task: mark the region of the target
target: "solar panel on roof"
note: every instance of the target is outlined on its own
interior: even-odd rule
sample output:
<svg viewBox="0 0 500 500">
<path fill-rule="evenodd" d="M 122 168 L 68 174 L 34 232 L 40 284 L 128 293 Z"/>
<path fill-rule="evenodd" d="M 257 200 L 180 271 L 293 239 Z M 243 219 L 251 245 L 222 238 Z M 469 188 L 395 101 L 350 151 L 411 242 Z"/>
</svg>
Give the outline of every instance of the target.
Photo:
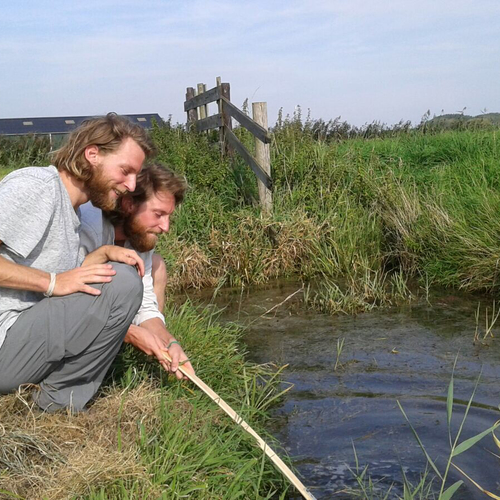
<svg viewBox="0 0 500 500">
<path fill-rule="evenodd" d="M 12 136 L 32 134 L 68 134 L 84 121 L 95 116 L 70 116 L 68 117 L 56 117 L 24 118 L 0 119 L 0 135 L 8 135 Z M 159 124 L 163 123 L 161 117 L 157 114 L 145 114 L 137 115 L 124 115 L 132 121 L 147 129 L 151 128 L 153 119 Z"/>
</svg>

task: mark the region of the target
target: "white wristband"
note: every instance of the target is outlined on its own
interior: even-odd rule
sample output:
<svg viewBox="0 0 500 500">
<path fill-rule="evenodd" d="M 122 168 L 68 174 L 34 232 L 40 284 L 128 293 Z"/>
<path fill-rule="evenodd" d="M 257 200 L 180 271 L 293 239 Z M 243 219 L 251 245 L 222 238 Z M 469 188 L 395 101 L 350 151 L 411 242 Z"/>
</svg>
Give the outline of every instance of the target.
<svg viewBox="0 0 500 500">
<path fill-rule="evenodd" d="M 56 274 L 52 272 L 50 274 L 50 282 L 49 286 L 47 290 L 44 294 L 45 297 L 51 297 L 53 294 L 56 282 Z"/>
</svg>

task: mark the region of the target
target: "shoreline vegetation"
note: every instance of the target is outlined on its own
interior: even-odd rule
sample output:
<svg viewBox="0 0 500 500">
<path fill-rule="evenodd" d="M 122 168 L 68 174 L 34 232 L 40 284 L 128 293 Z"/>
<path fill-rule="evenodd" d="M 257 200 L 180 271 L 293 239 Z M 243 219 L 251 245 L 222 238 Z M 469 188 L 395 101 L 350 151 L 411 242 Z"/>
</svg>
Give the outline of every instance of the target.
<svg viewBox="0 0 500 500">
<path fill-rule="evenodd" d="M 38 411 L 30 399 L 30 388 L 26 387 L 17 393 L 0 397 L 0 498 L 47 499 L 85 498 L 90 500 L 152 498 L 195 498 L 202 499 L 241 498 L 284 499 L 289 485 L 248 434 L 233 422 L 208 398 L 192 384 L 167 377 L 157 364 L 126 346 L 118 357 L 97 398 L 87 411 L 74 415 L 66 413 L 46 414 Z M 181 306 L 167 305 L 165 312 L 169 330 L 187 346 L 196 372 L 225 400 L 285 459 L 287 455 L 264 429 L 267 408 L 279 397 L 279 369 L 270 365 L 252 365 L 244 360 L 244 354 L 237 345 L 243 331 L 234 326 L 219 326 L 213 311 L 206 310 L 199 312 L 188 301 Z"/>
<path fill-rule="evenodd" d="M 171 232 L 160 241 L 158 248 L 168 263 L 171 290 L 259 284 L 282 277 L 317 283 L 306 295 L 307 304 L 322 311 L 354 313 L 411 299 L 409 282 L 418 283 L 424 293 L 434 286 L 456 288 L 467 292 L 496 293 L 500 284 L 498 276 L 500 257 L 500 150 L 496 125 L 478 127 L 477 122 L 454 129 L 430 127 L 426 121 L 414 129 L 400 123 L 391 129 L 375 123 L 354 131 L 344 123 L 301 120 L 300 114 L 278 122 L 272 132 L 271 157 L 274 185 L 274 210 L 271 216 L 263 217 L 257 204 L 256 182 L 252 173 L 237 156 L 221 161 L 216 135 L 188 134 L 180 127 L 156 128 L 153 133 L 161 159 L 186 175 L 192 188 L 184 204 L 176 215 Z M 237 129 L 240 139 L 252 148 L 252 138 L 244 129 Z"/>
<path fill-rule="evenodd" d="M 384 303 L 383 296 L 409 296 L 405 286 L 408 279 L 416 280 L 424 287 L 451 287 L 471 292 L 495 293 L 499 289 L 500 236 L 500 164 L 499 125 L 485 119 L 465 117 L 454 122 L 446 115 L 429 120 L 427 114 L 415 128 L 407 121 L 390 127 L 376 122 L 355 128 L 344 122 L 302 119 L 299 110 L 293 117 L 279 118 L 272 131 L 271 158 L 274 186 L 274 210 L 272 216 L 263 216 L 258 206 L 255 176 L 238 156 L 221 158 L 217 133 L 201 134 L 186 132 L 184 125 L 155 126 L 151 134 L 158 150 L 158 159 L 187 177 L 190 187 L 186 200 L 176 212 L 170 232 L 160 239 L 157 249 L 166 260 L 169 271 L 169 290 L 173 292 L 194 288 L 251 285 L 284 278 L 326 282 L 324 294 L 349 293 Z M 46 138 L 26 136 L 18 139 L 0 138 L 0 178 L 10 171 L 23 166 L 49 164 L 49 144 Z M 251 151 L 253 138 L 245 129 L 239 128 L 235 132 Z"/>
<path fill-rule="evenodd" d="M 273 214 L 264 218 L 257 204 L 257 185 L 252 173 L 239 158 L 221 158 L 217 134 L 195 134 L 169 122 L 151 131 L 161 160 L 187 177 L 190 187 L 186 200 L 176 213 L 169 234 L 162 236 L 157 249 L 165 259 L 169 273 L 169 294 L 192 288 L 253 285 L 284 278 L 295 278 L 306 284 L 303 299 L 307 306 L 329 313 L 356 313 L 413 299 L 417 282 L 417 295 L 437 286 L 496 295 L 500 286 L 500 151 L 498 126 L 486 120 L 435 121 L 425 117 L 417 127 L 403 121 L 391 128 L 376 122 L 357 128 L 340 121 L 303 120 L 299 111 L 292 117 L 280 117 L 272 130 L 271 159 L 275 189 Z M 115 370 L 94 405 L 84 415 L 37 415 L 25 393 L 0 397 L 0 497 L 17 498 L 176 498 L 181 495 L 197 498 L 286 498 L 288 485 L 246 434 L 191 385 L 167 380 L 156 365 L 126 348 L 115 364 Z M 168 327 L 181 339 L 199 375 L 260 432 L 266 419 L 266 409 L 279 398 L 279 384 L 272 367 L 247 364 L 238 343 L 242 331 L 235 327 L 220 326 L 211 310 L 198 311 L 189 301 L 178 307 L 171 300 L 166 309 Z M 49 143 L 43 138 L 26 137 L 18 140 L 0 139 L 0 178 L 11 170 L 29 165 L 49 165 Z M 252 137 L 242 129 L 235 129 L 240 139 L 252 149 Z M 269 443 L 282 456 L 286 455 L 271 438 Z"/>
</svg>

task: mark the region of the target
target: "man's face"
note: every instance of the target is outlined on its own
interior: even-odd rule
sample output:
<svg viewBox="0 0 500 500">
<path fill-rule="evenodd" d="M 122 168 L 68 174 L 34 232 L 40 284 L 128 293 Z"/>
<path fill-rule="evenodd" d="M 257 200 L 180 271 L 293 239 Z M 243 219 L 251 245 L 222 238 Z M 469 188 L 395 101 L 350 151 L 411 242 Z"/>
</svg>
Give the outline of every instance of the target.
<svg viewBox="0 0 500 500">
<path fill-rule="evenodd" d="M 145 154 L 139 145 L 132 138 L 126 138 L 115 152 L 105 154 L 101 153 L 96 146 L 90 146 L 86 152 L 87 158 L 94 167 L 93 172 L 93 176 L 87 181 L 86 186 L 88 196 L 91 202 L 97 207 L 107 211 L 114 210 L 119 196 L 127 192 L 134 191 L 136 183 L 136 176 L 140 171 L 145 158 Z"/>
<path fill-rule="evenodd" d="M 138 251 L 143 252 L 151 250 L 155 247 L 159 234 L 165 233 L 169 230 L 170 218 L 175 209 L 175 197 L 169 192 L 162 191 L 154 194 L 145 202 L 137 206 L 131 206 L 129 216 L 125 218 L 123 230 L 133 248 Z"/>
</svg>

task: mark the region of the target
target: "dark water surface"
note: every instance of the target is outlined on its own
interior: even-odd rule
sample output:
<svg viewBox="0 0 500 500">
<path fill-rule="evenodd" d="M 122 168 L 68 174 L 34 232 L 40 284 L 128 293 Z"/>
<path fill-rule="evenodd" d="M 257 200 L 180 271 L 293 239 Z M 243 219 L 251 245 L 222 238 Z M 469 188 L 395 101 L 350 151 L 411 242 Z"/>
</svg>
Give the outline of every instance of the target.
<svg viewBox="0 0 500 500">
<path fill-rule="evenodd" d="M 266 314 L 299 288 L 297 284 L 284 284 L 271 287 L 219 292 L 215 304 L 226 307 L 221 320 L 235 322 L 246 327 L 245 340 L 249 358 L 258 363 L 274 362 L 290 365 L 283 373 L 284 381 L 294 384 L 280 405 L 273 410 L 274 422 L 270 429 L 290 455 L 304 482 L 318 498 L 354 498 L 348 489 L 356 487 L 356 481 L 350 469 L 355 470 L 354 445 L 361 470 L 368 464 L 368 472 L 380 493 L 393 485 L 389 498 L 396 498 L 402 494 L 402 469 L 412 483 L 417 483 L 425 465 L 425 458 L 398 406 L 400 402 L 430 455 L 442 471 L 449 451 L 446 411 L 446 397 L 455 358 L 458 354 L 454 385 L 455 404 L 452 424 L 455 435 L 480 372 L 481 379 L 463 430 L 461 441 L 486 429 L 500 418 L 500 342 L 490 338 L 483 344 L 472 344 L 477 324 L 480 332 L 484 336 L 486 305 L 491 310 L 493 300 L 450 293 L 433 295 L 429 303 L 422 300 L 402 308 L 366 313 L 355 316 L 339 315 L 334 317 L 305 310 L 300 304 L 300 293 Z M 476 445 L 456 458 L 455 463 L 486 489 L 500 496 L 500 460 L 489 452 L 499 454 L 492 437 L 488 435 Z M 466 480 L 454 498 L 487 498 Z M 345 340 L 336 371 L 337 339 Z M 459 472 L 450 470 L 449 485 L 464 477 Z M 481 305 L 478 324 L 475 316 L 479 300 Z M 500 337 L 500 330 L 493 327 L 493 334 Z"/>
</svg>

